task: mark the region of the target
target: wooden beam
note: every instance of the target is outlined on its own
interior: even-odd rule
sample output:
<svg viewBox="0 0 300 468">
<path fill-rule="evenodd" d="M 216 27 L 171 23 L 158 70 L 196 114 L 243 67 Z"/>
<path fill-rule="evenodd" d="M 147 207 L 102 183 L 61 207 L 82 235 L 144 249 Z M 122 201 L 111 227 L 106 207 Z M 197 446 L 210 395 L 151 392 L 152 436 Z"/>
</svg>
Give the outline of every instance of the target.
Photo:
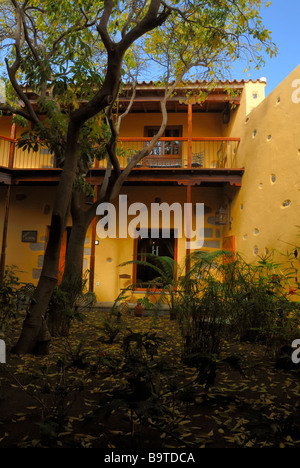
<svg viewBox="0 0 300 468">
<path fill-rule="evenodd" d="M 226 95 L 228 94 L 224 94 L 218 93 L 220 94 L 214 94 L 207 96 L 203 103 L 199 103 L 200 105 L 206 102 L 215 102 L 220 103 L 224 102 L 225 103 L 229 102 L 239 105 L 240 101 L 240 96 L 233 97 Z M 134 100 L 134 102 L 145 102 L 143 103 L 152 102 L 158 102 L 162 101 L 163 97 L 158 95 L 156 96 L 137 96 Z M 168 99 L 169 102 L 176 101 L 183 105 L 189 105 L 187 100 L 183 97 L 179 96 L 175 96 Z M 124 97 L 120 97 L 118 102 L 130 102 L 130 98 Z"/>
<path fill-rule="evenodd" d="M 14 159 L 15 147 L 16 129 L 16 125 L 17 124 L 13 123 L 11 129 L 11 136 L 10 134 L 11 141 L 10 146 L 9 159 L 8 166 L 11 170 L 14 166 Z"/>
<path fill-rule="evenodd" d="M 186 190 L 187 198 L 188 209 L 187 209 L 186 230 L 186 272 L 187 274 L 190 270 L 190 250 L 188 246 L 187 245 L 191 240 L 192 217 L 191 204 L 191 185 L 188 185 Z"/>
<path fill-rule="evenodd" d="M 191 168 L 192 162 L 192 133 L 193 135 L 192 128 L 192 104 L 188 104 L 188 168 Z"/>
<path fill-rule="evenodd" d="M 4 221 L 3 225 L 2 242 L 1 252 L 0 265 L 0 282 L 2 282 L 4 277 L 5 270 L 6 252 L 7 233 L 8 227 L 9 208 L 10 204 L 11 187 L 12 186 L 8 185 L 6 191 L 5 203 L 4 208 Z"/>
<path fill-rule="evenodd" d="M 92 226 L 91 247 L 90 263 L 89 284 L 89 291 L 92 292 L 94 291 L 94 282 L 95 262 L 95 250 L 96 230 L 96 216 L 95 216 L 92 222 Z M 96 201 L 98 197 L 98 187 L 94 185 L 94 189 L 95 195 L 94 201 Z"/>
<path fill-rule="evenodd" d="M 240 142 L 240 138 L 238 137 L 216 137 L 210 136 L 212 137 L 192 137 L 192 141 L 229 141 L 227 142 L 233 141 Z M 152 137 L 127 137 L 121 136 L 123 137 L 119 137 L 118 141 L 121 142 L 142 142 L 151 141 Z M 162 137 L 158 140 L 161 141 L 188 141 L 188 137 Z"/>
</svg>

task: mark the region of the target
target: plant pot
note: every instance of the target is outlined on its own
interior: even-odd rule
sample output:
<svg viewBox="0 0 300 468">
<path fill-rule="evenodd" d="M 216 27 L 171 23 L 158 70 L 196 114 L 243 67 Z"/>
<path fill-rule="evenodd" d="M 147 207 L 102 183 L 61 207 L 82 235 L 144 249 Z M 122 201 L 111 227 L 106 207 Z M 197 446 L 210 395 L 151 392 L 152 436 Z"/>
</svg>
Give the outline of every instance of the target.
<svg viewBox="0 0 300 468">
<path fill-rule="evenodd" d="M 134 315 L 137 317 L 141 317 L 143 314 L 143 306 L 139 303 L 135 306 L 134 311 Z"/>
</svg>

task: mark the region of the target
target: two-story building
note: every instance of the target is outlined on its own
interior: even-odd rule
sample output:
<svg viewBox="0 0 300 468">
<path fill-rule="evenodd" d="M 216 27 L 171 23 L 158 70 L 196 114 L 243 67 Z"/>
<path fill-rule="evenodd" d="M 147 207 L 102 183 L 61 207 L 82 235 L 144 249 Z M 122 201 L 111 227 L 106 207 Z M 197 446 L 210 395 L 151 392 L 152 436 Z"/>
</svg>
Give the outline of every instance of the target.
<svg viewBox="0 0 300 468">
<path fill-rule="evenodd" d="M 209 250 L 218 249 L 237 250 L 251 262 L 259 255 L 278 247 L 278 238 L 287 243 L 296 242 L 297 211 L 299 214 L 299 120 L 300 105 L 292 101 L 293 85 L 300 74 L 300 66 L 265 99 L 266 80 L 223 82 L 213 89 L 202 102 L 186 98 L 187 91 L 207 90 L 207 83 L 195 82 L 179 89 L 167 103 L 168 123 L 164 134 L 151 153 L 132 170 L 120 193 L 127 196 L 127 204 L 142 203 L 149 215 L 152 204 L 179 204 L 183 208 L 185 203 L 204 204 L 204 223 L 201 229 L 202 249 Z M 21 130 L 11 124 L 11 115 L 0 118 L 0 227 L 2 234 L 2 263 L 19 266 L 21 281 L 36 283 L 41 272 L 50 221 L 53 200 L 61 169 L 55 167 L 54 157 L 45 151 L 25 152 L 15 146 Z M 149 230 L 147 235 L 136 238 L 122 236 L 102 238 L 97 235 L 97 222 L 93 222 L 87 232 L 83 264 L 90 274 L 90 290 L 94 291 L 101 304 L 111 303 L 125 286 L 133 282 L 140 286 L 139 295 L 147 285 L 150 272 L 132 265 L 120 268 L 120 264 L 148 253 L 171 256 L 181 265 L 189 251 L 184 228 L 179 236 L 175 218 L 171 217 L 170 235 L 165 236 L 164 220 L 155 221 L 155 235 Z M 118 147 L 121 167 L 125 166 L 137 150 L 148 144 L 161 124 L 160 102 L 163 96 L 163 89 L 152 83 L 139 83 L 133 107 L 122 122 Z M 105 161 L 96 162 L 86 177 L 93 187 L 101 187 L 105 172 Z M 61 255 L 61 274 L 71 223 L 70 219 L 63 241 Z M 129 99 L 124 92 L 119 101 L 119 112 L 125 109 Z M 228 88 L 234 90 L 234 96 L 228 95 Z"/>
</svg>

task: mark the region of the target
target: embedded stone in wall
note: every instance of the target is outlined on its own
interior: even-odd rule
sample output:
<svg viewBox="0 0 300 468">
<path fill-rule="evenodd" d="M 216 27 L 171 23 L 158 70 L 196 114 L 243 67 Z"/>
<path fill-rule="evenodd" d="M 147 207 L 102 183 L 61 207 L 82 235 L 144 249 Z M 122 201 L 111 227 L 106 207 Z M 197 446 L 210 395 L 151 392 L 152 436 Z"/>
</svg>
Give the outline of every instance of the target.
<svg viewBox="0 0 300 468">
<path fill-rule="evenodd" d="M 88 265 L 88 262 L 86 258 L 84 258 L 83 261 L 83 269 L 86 269 Z"/>
<path fill-rule="evenodd" d="M 88 237 L 86 237 L 84 243 L 85 245 L 90 243 L 90 238 Z"/>
<path fill-rule="evenodd" d="M 84 255 L 91 255 L 91 248 L 87 247 L 85 248 L 84 249 Z"/>
<path fill-rule="evenodd" d="M 213 236 L 213 229 L 211 228 L 205 228 L 200 230 L 200 236 L 206 238 L 212 238 Z"/>
<path fill-rule="evenodd" d="M 254 231 L 254 235 L 258 235 L 259 233 L 259 229 L 255 228 Z"/>
<path fill-rule="evenodd" d="M 43 270 L 39 269 L 35 269 L 35 267 L 32 271 L 32 275 L 33 279 L 39 279 L 41 274 L 41 271 Z"/>
<path fill-rule="evenodd" d="M 276 181 L 276 175 L 275 174 L 271 174 L 271 182 L 274 184 Z"/>
<path fill-rule="evenodd" d="M 209 248 L 213 248 L 218 249 L 220 248 L 220 241 L 215 240 L 211 240 L 209 241 L 204 241 L 203 247 Z"/>
<path fill-rule="evenodd" d="M 289 200 L 285 200 L 282 204 L 282 206 L 283 208 L 288 207 L 291 203 L 291 201 Z"/>
<path fill-rule="evenodd" d="M 40 242 L 41 243 L 31 243 L 30 245 L 30 249 L 33 251 L 40 251 L 45 250 L 45 244 Z"/>
<path fill-rule="evenodd" d="M 257 246 L 255 246 L 254 249 L 254 254 L 257 255 L 258 255 L 259 250 Z"/>
<path fill-rule="evenodd" d="M 44 259 L 44 255 L 39 255 L 38 258 L 38 267 L 41 268 L 43 267 Z"/>
</svg>

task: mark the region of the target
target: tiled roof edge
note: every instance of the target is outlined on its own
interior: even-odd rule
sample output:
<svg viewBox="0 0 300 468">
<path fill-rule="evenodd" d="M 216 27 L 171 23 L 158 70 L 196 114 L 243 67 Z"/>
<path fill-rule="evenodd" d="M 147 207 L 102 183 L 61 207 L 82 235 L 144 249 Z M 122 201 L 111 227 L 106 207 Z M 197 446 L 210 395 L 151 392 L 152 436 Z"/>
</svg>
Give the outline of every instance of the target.
<svg viewBox="0 0 300 468">
<path fill-rule="evenodd" d="M 218 84 L 226 85 L 235 84 L 245 84 L 250 82 L 255 83 L 259 82 L 262 83 L 266 83 L 266 78 L 262 78 L 254 80 L 253 79 L 245 80 L 244 79 L 240 80 L 235 80 L 237 79 L 231 80 L 220 80 L 215 83 Z M 212 83 L 206 80 L 196 80 L 192 82 L 188 81 L 181 83 L 186 86 L 191 85 L 202 84 L 207 85 Z M 140 86 L 148 86 L 162 84 L 164 84 L 160 82 L 156 82 L 151 80 L 152 81 L 146 82 L 147 81 L 138 82 L 137 85 Z"/>
</svg>

